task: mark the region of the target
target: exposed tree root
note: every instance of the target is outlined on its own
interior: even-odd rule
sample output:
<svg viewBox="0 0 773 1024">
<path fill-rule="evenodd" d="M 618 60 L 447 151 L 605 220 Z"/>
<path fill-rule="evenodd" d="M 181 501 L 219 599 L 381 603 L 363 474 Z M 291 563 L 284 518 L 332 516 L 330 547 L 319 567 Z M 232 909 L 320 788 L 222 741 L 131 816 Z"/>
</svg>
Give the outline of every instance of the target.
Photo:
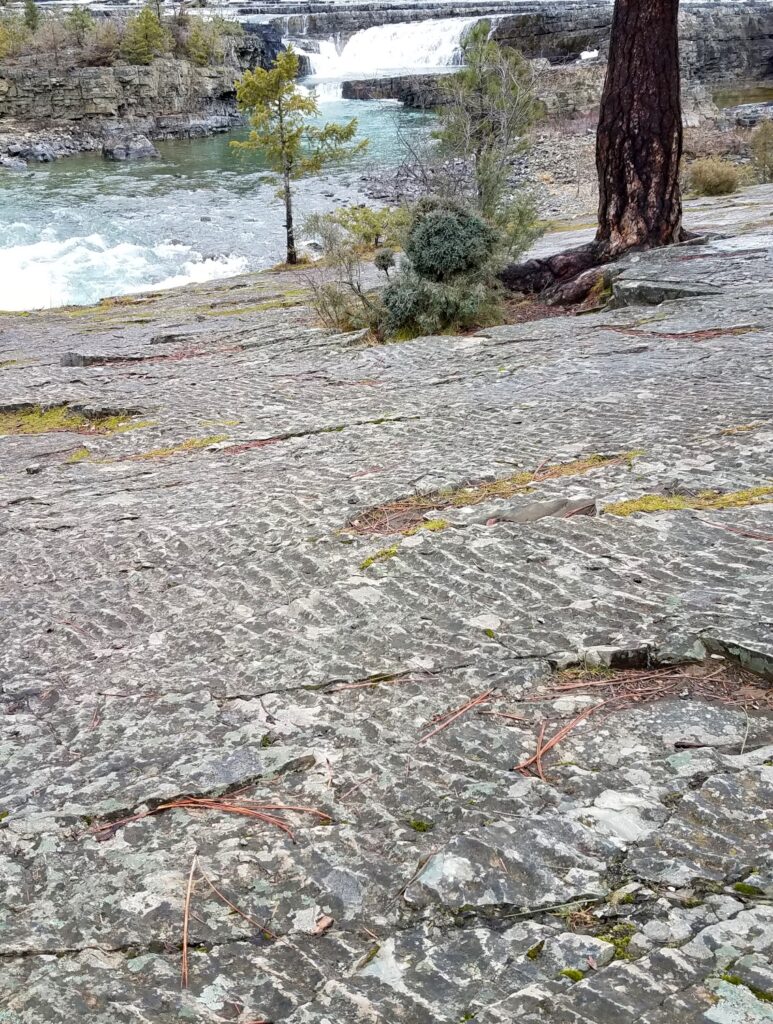
<svg viewBox="0 0 773 1024">
<path fill-rule="evenodd" d="M 535 259 L 506 267 L 500 274 L 500 280 L 510 290 L 528 294 L 539 293 L 543 300 L 552 304 L 574 304 L 584 301 L 605 275 L 604 267 L 614 259 L 606 246 L 595 241 L 577 248 L 564 251 L 543 259 Z"/>
</svg>

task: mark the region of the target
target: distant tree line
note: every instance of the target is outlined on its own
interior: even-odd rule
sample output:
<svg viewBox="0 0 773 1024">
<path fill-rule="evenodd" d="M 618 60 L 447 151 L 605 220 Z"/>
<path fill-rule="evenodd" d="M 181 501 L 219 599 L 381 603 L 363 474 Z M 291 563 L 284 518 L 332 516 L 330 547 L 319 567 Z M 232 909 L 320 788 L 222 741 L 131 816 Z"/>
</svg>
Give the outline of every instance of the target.
<svg viewBox="0 0 773 1024">
<path fill-rule="evenodd" d="M 187 59 L 198 66 L 222 63 L 238 38 L 243 34 L 240 24 L 218 17 L 206 19 L 189 14 L 181 5 L 171 16 L 163 16 L 157 3 L 149 3 L 136 14 L 127 18 L 111 16 L 94 17 L 85 7 L 76 7 L 64 15 L 57 12 L 42 12 L 35 0 L 25 0 L 23 13 L 3 12 L 0 16 L 0 60 L 7 60 L 37 54 L 51 60 L 55 66 L 108 66 L 121 62 L 137 65 L 148 65 L 156 58 L 170 56 Z"/>
</svg>

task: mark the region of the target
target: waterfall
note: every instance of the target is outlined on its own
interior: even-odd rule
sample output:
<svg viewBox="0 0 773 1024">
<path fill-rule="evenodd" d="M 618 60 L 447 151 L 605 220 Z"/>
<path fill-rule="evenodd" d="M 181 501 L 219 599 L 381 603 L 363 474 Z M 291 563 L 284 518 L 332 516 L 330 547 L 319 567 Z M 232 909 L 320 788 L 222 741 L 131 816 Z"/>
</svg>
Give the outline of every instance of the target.
<svg viewBox="0 0 773 1024">
<path fill-rule="evenodd" d="M 335 79 L 357 75 L 372 77 L 388 71 L 436 68 L 461 63 L 461 44 L 465 31 L 477 22 L 480 18 L 449 18 L 376 26 L 356 32 L 339 52 L 333 40 L 321 41 L 319 53 L 308 53 L 315 77 Z"/>
</svg>

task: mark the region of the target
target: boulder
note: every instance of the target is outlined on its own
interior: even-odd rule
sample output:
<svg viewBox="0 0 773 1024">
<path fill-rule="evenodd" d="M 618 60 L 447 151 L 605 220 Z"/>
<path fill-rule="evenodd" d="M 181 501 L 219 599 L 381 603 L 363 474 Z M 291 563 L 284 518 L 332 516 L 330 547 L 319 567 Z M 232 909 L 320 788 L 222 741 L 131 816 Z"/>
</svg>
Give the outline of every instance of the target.
<svg viewBox="0 0 773 1024">
<path fill-rule="evenodd" d="M 18 157 L 4 155 L 0 157 L 0 167 L 16 172 L 23 171 L 27 168 L 27 164 L 25 160 Z"/>
<path fill-rule="evenodd" d="M 728 125 L 748 128 L 755 127 L 766 120 L 773 120 L 773 101 L 747 103 L 724 109 L 722 113 L 724 120 Z"/>
<path fill-rule="evenodd" d="M 119 161 L 153 158 L 160 158 L 160 153 L 147 136 L 139 134 L 117 136 L 106 140 L 101 148 L 103 157 L 110 160 Z"/>
</svg>

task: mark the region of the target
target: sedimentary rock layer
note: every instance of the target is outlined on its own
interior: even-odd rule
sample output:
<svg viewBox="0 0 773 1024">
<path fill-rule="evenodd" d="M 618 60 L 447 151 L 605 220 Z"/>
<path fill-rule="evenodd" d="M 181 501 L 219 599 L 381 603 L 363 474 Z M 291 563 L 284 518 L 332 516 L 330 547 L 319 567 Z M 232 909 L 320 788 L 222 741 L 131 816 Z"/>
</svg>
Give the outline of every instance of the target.
<svg viewBox="0 0 773 1024">
<path fill-rule="evenodd" d="M 771 221 L 773 186 L 688 207 L 687 227 L 738 234 L 631 258 L 616 281 L 610 309 L 378 347 L 315 326 L 301 277 L 274 273 L 81 308 L 2 317 L 0 661 L 0 1007 L 12 1024 L 265 1021 L 286 1024 L 546 1024 L 701 1024 L 767 1020 L 773 991 L 770 851 L 773 520 Z M 648 698 L 620 705 L 624 668 L 677 666 Z M 291 830 L 227 809 L 252 799 Z M 513 769 L 569 725 L 531 774 Z M 542 241 L 543 251 L 575 241 L 567 231 Z M 212 801 L 208 809 L 179 802 L 185 794 Z"/>
</svg>

